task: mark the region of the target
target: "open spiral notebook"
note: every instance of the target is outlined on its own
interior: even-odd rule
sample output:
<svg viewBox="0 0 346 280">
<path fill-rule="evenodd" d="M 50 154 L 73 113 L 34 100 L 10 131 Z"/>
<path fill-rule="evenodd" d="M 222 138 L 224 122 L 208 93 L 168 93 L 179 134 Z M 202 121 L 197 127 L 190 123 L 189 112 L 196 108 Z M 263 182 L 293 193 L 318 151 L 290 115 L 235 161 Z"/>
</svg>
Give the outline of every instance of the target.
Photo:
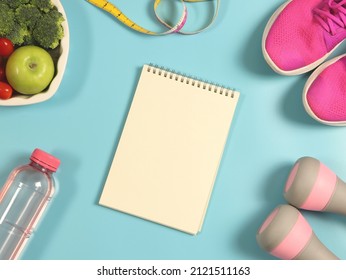
<svg viewBox="0 0 346 280">
<path fill-rule="evenodd" d="M 239 92 L 195 79 L 161 68 L 149 65 L 144 65 L 141 74 L 118 146 L 105 183 L 99 203 L 104 206 L 164 225 L 191 234 L 197 234 L 201 229 L 226 142 L 228 134 L 239 96 Z"/>
</svg>

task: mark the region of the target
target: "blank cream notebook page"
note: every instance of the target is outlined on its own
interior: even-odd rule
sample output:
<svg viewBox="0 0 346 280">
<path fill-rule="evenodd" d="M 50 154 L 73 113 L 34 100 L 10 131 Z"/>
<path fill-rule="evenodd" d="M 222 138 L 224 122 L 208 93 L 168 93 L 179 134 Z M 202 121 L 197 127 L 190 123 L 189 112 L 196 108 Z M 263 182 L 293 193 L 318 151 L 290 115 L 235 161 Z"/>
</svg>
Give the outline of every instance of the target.
<svg viewBox="0 0 346 280">
<path fill-rule="evenodd" d="M 191 234 L 197 234 L 201 229 L 211 193 L 217 173 L 233 116 L 239 96 L 238 92 L 186 77 L 154 66 L 144 65 L 119 143 L 105 183 L 99 203 L 104 206 L 164 225 Z"/>
</svg>

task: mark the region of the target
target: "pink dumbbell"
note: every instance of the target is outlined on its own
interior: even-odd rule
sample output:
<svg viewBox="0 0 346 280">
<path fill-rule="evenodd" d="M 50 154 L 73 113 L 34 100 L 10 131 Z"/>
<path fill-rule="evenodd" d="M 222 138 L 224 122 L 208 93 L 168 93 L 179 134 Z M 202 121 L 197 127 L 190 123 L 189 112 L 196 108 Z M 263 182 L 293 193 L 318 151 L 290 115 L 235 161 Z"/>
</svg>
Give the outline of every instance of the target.
<svg viewBox="0 0 346 280">
<path fill-rule="evenodd" d="M 266 219 L 258 231 L 256 238 L 260 247 L 271 254 L 281 259 L 288 260 L 294 259 L 299 260 L 337 260 L 338 258 L 324 246 L 314 233 L 308 223 L 299 211 L 294 207 L 290 205 L 280 205 Z"/>
<path fill-rule="evenodd" d="M 318 160 L 311 157 L 302 157 L 294 164 L 287 181 L 284 191 L 284 195 L 287 201 L 298 208 L 309 210 L 333 212 L 346 215 L 346 184 L 336 176 L 336 174 Z"/>
</svg>

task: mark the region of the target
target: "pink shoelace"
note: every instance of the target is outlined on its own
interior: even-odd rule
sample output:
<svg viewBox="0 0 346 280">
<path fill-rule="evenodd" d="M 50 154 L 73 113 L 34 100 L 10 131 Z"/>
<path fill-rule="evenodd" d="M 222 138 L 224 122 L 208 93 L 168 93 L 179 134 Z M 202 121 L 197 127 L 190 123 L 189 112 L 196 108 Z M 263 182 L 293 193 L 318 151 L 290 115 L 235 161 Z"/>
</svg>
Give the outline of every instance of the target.
<svg viewBox="0 0 346 280">
<path fill-rule="evenodd" d="M 316 20 L 320 23 L 323 28 L 332 35 L 336 35 L 338 28 L 346 28 L 346 0 L 324 0 L 324 5 L 318 7 L 313 10 Z"/>
</svg>

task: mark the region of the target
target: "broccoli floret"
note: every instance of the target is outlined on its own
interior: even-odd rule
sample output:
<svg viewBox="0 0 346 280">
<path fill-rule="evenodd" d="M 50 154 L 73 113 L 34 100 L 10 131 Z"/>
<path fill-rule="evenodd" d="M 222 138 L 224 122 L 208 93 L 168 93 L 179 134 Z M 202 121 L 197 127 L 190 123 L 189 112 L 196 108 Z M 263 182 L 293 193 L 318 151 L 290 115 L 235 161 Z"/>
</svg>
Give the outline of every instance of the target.
<svg viewBox="0 0 346 280">
<path fill-rule="evenodd" d="M 32 32 L 33 38 L 41 47 L 45 48 L 49 48 L 53 49 L 57 47 L 59 44 L 64 35 L 64 31 L 63 28 L 59 22 L 57 21 L 52 20 L 50 13 L 47 13 L 42 16 L 37 22 L 35 27 Z"/>
<path fill-rule="evenodd" d="M 55 6 L 54 8 L 49 11 L 49 15 L 53 21 L 54 20 L 57 24 L 60 24 L 65 20 L 62 14 L 62 12 L 61 14 Z"/>
<path fill-rule="evenodd" d="M 6 4 L 0 3 L 0 36 L 4 36 L 5 37 L 10 33 L 13 28 L 14 24 L 14 13 L 11 8 L 7 5 Z"/>
<path fill-rule="evenodd" d="M 30 0 L 30 3 L 35 6 L 39 8 L 42 11 L 46 13 L 48 13 L 54 6 L 54 5 L 51 0 Z"/>
<path fill-rule="evenodd" d="M 64 31 L 61 23 L 65 20 L 63 16 L 54 5 L 51 0 L 0 0 L 0 37 L 7 37 L 17 46 L 21 45 L 34 44 L 38 45 L 44 48 L 49 48 L 53 49 L 57 47 L 64 35 Z"/>
<path fill-rule="evenodd" d="M 15 9 L 21 5 L 29 3 L 30 0 L 0 0 L 0 3 L 4 3 L 8 5 L 10 8 Z"/>
<path fill-rule="evenodd" d="M 27 4 L 21 6 L 16 9 L 15 14 L 15 15 L 17 22 L 23 26 L 27 26 L 29 30 L 33 29 L 37 21 L 41 16 L 41 13 L 38 8 L 31 4 Z"/>
<path fill-rule="evenodd" d="M 8 40 L 9 38 L 13 44 L 17 45 L 21 45 L 25 43 L 30 37 L 30 33 L 27 28 L 28 27 L 23 26 L 16 22 L 12 30 L 7 36 Z"/>
<path fill-rule="evenodd" d="M 24 42 L 20 45 L 35 45 L 36 43 L 33 38 L 31 32 L 29 31 L 27 35 L 24 38 Z"/>
</svg>

